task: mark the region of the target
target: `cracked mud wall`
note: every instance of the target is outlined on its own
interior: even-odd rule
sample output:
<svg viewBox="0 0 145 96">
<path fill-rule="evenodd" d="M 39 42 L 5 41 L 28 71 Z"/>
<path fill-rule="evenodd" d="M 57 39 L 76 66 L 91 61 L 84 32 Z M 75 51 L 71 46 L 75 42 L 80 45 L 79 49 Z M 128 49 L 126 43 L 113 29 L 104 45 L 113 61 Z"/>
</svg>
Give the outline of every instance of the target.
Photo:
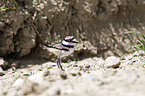
<svg viewBox="0 0 145 96">
<path fill-rule="evenodd" d="M 44 40 L 48 41 L 49 44 L 55 41 L 59 41 L 67 35 L 73 35 L 81 41 L 88 41 L 98 50 L 98 55 L 103 56 L 108 54 L 111 55 L 116 55 L 120 56 L 130 52 L 129 48 L 130 46 L 128 38 L 133 39 L 139 38 L 135 35 L 123 35 L 122 33 L 129 30 L 138 31 L 144 33 L 145 27 L 145 12 L 144 14 L 145 6 L 145 0 L 70 0 L 72 1 L 66 0 L 10 0 L 1 0 L 0 7 L 4 6 L 8 9 L 0 11 L 0 56 L 9 56 L 7 55 L 19 57 L 27 55 L 31 53 L 31 55 L 44 57 L 49 54 L 44 50 L 39 47 L 39 43 L 42 42 L 29 22 L 33 23 L 35 27 L 39 32 Z M 15 7 L 17 9 L 11 9 Z"/>
</svg>

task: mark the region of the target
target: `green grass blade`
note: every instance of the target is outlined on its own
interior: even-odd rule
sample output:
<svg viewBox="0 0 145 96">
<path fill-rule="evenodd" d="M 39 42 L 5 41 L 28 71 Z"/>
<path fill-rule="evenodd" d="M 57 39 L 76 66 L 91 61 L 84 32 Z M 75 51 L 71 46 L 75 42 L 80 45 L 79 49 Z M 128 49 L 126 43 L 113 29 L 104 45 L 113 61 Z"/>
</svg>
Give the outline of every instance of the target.
<svg viewBox="0 0 145 96">
<path fill-rule="evenodd" d="M 132 46 L 132 48 L 133 48 L 138 52 L 141 57 L 141 53 L 140 55 L 139 50 L 138 48 L 143 49 L 141 50 L 145 51 L 145 34 L 144 36 L 141 32 L 135 31 L 128 31 L 121 34 L 137 34 L 141 35 L 142 39 L 138 39 L 138 44 L 140 45 L 136 46 L 135 46 L 133 42 L 131 40 L 130 42 Z"/>
<path fill-rule="evenodd" d="M 138 40 L 138 42 L 142 47 L 143 45 L 143 44 L 141 40 Z"/>
<path fill-rule="evenodd" d="M 139 48 L 141 48 L 144 52 L 145 50 L 145 44 L 144 40 L 140 41 L 142 40 L 138 40 L 139 45 L 140 44 Z"/>
<path fill-rule="evenodd" d="M 140 34 L 143 38 L 145 41 L 145 36 L 141 33 Z"/>
<path fill-rule="evenodd" d="M 140 34 L 140 32 L 134 31 L 129 31 L 122 33 L 125 34 L 134 34 L 132 33 Z"/>
<path fill-rule="evenodd" d="M 140 56 L 141 54 L 139 52 L 139 51 L 135 45 L 134 46 L 133 42 L 130 41 L 131 44 L 133 48 L 137 51 Z"/>
</svg>

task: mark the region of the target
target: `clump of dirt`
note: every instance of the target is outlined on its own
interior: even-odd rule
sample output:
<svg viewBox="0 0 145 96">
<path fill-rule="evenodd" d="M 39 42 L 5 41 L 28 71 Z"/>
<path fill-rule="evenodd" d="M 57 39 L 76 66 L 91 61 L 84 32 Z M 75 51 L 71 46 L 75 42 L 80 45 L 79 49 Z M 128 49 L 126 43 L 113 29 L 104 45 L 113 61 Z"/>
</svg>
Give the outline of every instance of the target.
<svg viewBox="0 0 145 96">
<path fill-rule="evenodd" d="M 29 53 L 30 53 L 32 47 L 33 48 L 35 46 L 36 38 L 36 34 L 32 28 L 30 27 L 26 21 L 31 16 L 28 11 L 28 10 L 23 9 L 19 8 L 16 8 L 19 6 L 16 6 L 17 2 L 14 2 L 10 0 L 5 1 L 1 2 L 1 9 L 3 5 L 4 7 L 5 5 L 6 10 L 1 10 L 0 15 L 1 19 L 0 20 L 0 53 L 1 56 L 7 56 L 9 54 L 15 53 L 13 54 L 19 57 L 26 55 Z"/>
</svg>

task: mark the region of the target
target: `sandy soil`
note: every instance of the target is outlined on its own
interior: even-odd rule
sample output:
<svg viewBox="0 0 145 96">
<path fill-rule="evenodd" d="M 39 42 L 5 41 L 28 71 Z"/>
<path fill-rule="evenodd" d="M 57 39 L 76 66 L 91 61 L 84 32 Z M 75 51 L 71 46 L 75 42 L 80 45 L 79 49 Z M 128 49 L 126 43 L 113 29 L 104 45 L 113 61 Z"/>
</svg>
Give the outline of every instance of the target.
<svg viewBox="0 0 145 96">
<path fill-rule="evenodd" d="M 75 61 L 67 63 L 62 63 L 63 67 L 66 71 L 62 71 L 58 69 L 55 62 L 51 62 L 35 63 L 28 61 L 22 61 L 24 60 L 19 61 L 20 63 L 27 62 L 27 67 L 21 68 L 14 70 L 14 68 L 8 69 L 3 76 L 0 77 L 0 96 L 145 96 L 144 88 L 145 84 L 145 64 L 139 61 L 138 58 L 132 55 L 128 55 L 130 56 L 125 56 L 121 58 L 119 58 L 113 59 L 118 62 L 116 62 L 116 66 L 112 65 L 108 65 L 110 64 L 108 63 L 113 61 L 103 60 L 102 58 L 92 57 L 94 58 L 89 58 L 79 61 Z"/>
</svg>

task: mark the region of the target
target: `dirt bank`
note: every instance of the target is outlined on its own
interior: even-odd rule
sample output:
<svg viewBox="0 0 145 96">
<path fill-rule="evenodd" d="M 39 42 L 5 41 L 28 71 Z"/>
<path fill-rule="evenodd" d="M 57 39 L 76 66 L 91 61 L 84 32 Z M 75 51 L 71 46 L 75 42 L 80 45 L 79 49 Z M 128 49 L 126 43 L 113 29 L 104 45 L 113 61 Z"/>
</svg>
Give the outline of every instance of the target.
<svg viewBox="0 0 145 96">
<path fill-rule="evenodd" d="M 1 56 L 20 57 L 25 56 L 31 53 L 31 56 L 37 58 L 35 57 L 41 58 L 39 57 L 50 59 L 51 61 L 50 54 L 46 54 L 46 52 L 39 47 L 39 43 L 43 41 L 37 35 L 33 28 L 32 23 L 39 32 L 43 39 L 49 43 L 62 40 L 66 35 L 73 35 L 81 41 L 87 41 L 91 43 L 98 51 L 98 55 L 102 56 L 106 56 L 107 54 L 112 55 L 116 55 L 120 56 L 124 54 L 129 52 L 128 48 L 130 47 L 128 43 L 129 43 L 128 38 L 132 39 L 138 36 L 126 36 L 122 35 L 122 32 L 130 30 L 135 30 L 139 31 L 144 32 L 144 19 L 145 21 L 144 12 L 144 1 L 140 0 L 90 0 L 74 0 L 70 1 L 66 0 L 57 0 L 59 1 L 51 0 L 31 0 L 33 1 L 27 0 L 15 0 L 17 1 L 8 0 L 6 1 L 2 0 L 1 5 L 0 3 L 1 8 L 0 15 L 0 54 Z"/>
</svg>

